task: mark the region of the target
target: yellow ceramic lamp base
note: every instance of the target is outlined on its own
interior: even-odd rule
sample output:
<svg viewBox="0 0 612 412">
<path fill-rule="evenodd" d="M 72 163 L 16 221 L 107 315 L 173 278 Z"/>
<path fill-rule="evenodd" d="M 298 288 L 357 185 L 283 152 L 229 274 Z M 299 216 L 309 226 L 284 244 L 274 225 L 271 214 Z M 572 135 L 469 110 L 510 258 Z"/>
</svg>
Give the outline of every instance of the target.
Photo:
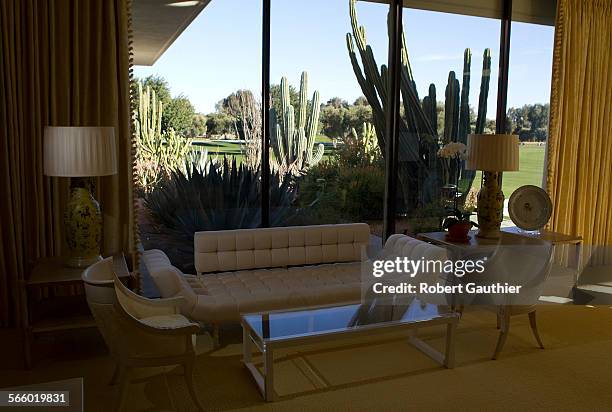
<svg viewBox="0 0 612 412">
<path fill-rule="evenodd" d="M 483 172 L 484 184 L 478 194 L 477 203 L 477 214 L 479 229 L 477 236 L 482 238 L 497 239 L 500 237 L 500 228 L 503 217 L 503 213 L 504 195 L 498 183 L 499 174 L 495 172 Z"/>
<path fill-rule="evenodd" d="M 69 251 L 68 266 L 77 267 L 86 267 L 101 259 L 100 252 L 100 243 L 102 228 L 102 218 L 99 205 L 88 190 L 82 187 L 73 187 L 71 190 L 71 197 L 67 205 L 64 218 L 65 226 L 65 234 Z"/>
</svg>

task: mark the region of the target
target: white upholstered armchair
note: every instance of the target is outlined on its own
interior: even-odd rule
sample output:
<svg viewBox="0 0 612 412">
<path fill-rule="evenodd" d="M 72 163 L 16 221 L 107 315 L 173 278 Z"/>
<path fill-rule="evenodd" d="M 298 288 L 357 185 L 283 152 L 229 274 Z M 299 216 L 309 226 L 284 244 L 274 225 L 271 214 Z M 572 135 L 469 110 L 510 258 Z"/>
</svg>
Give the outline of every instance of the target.
<svg viewBox="0 0 612 412">
<path fill-rule="evenodd" d="M 179 306 L 184 298 L 151 300 L 137 295 L 128 289 L 116 276 L 112 258 L 107 258 L 88 267 L 82 274 L 88 303 L 103 338 L 116 365 L 115 373 L 110 384 L 120 381 L 120 391 L 115 410 L 121 410 L 125 402 L 132 369 L 140 367 L 173 365 L 178 364 L 183 365 L 189 390 L 197 406 L 202 409 L 193 385 L 193 372 L 195 334 L 200 327 L 179 314 Z"/>
<path fill-rule="evenodd" d="M 461 279 L 464 283 L 473 282 L 479 285 L 488 285 L 496 283 L 515 285 L 521 285 L 520 293 L 500 293 L 483 295 L 476 297 L 468 302 L 474 305 L 495 310 L 497 314 L 497 326 L 500 331 L 495 349 L 492 358 L 497 359 L 506 341 L 509 334 L 511 318 L 518 315 L 528 315 L 530 328 L 540 348 L 545 348 L 538 332 L 536 317 L 536 310 L 544 285 L 551 271 L 553 246 L 548 242 L 524 236 L 517 237 L 512 244 L 499 244 L 493 254 L 486 263 L 482 274 L 468 275 Z"/>
</svg>

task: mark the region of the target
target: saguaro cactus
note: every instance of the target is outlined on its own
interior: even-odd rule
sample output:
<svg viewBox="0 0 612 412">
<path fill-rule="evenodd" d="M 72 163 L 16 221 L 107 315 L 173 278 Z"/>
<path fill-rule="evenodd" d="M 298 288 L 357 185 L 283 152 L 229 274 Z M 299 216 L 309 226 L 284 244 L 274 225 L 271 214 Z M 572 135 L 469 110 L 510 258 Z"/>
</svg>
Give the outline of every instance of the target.
<svg viewBox="0 0 612 412">
<path fill-rule="evenodd" d="M 275 108 L 270 108 L 271 138 L 271 146 L 275 157 L 273 166 L 281 172 L 289 172 L 297 174 L 318 163 L 322 158 L 324 151 L 324 144 L 318 144 L 315 151 L 314 146 L 318 128 L 320 108 L 319 92 L 315 90 L 310 105 L 307 96 L 307 73 L 303 72 L 301 78 L 297 115 L 297 124 L 295 117 L 296 110 L 290 102 L 289 84 L 284 76 L 281 80 L 281 113 L 277 113 Z"/>
<path fill-rule="evenodd" d="M 436 90 L 434 84 L 429 85 L 429 94 L 421 101 L 418 96 L 404 37 L 402 37 L 401 66 L 401 81 L 400 85 L 404 114 L 400 124 L 399 158 L 400 162 L 399 179 L 402 189 L 405 211 L 436 200 L 439 195 L 436 186 L 441 183 L 441 175 L 440 171 L 443 166 L 436 157 L 439 145 L 453 141 L 467 142 L 467 134 L 471 133 L 469 101 L 471 54 L 469 49 L 465 49 L 462 86 L 453 71 L 449 72 L 449 78 L 445 93 L 445 107 L 444 130 L 439 131 L 437 125 Z M 389 77 L 386 65 L 378 66 L 371 47 L 367 43 L 365 28 L 358 23 L 355 6 L 357 0 L 349 0 L 352 33 L 347 33 L 347 47 L 356 78 L 373 111 L 373 119 L 381 152 L 385 154 L 385 128 L 388 99 Z M 483 58 L 483 69 L 476 127 L 475 133 L 482 133 L 486 118 L 486 107 L 490 74 L 490 51 L 486 49 Z M 462 169 L 460 187 L 470 188 L 475 173 Z"/>
</svg>

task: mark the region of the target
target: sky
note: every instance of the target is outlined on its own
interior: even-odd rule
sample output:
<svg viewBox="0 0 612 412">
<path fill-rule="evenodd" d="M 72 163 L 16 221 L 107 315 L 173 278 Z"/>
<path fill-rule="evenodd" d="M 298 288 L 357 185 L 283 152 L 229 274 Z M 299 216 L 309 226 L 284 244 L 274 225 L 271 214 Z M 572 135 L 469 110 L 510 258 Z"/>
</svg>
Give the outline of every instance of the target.
<svg viewBox="0 0 612 412">
<path fill-rule="evenodd" d="M 186 95 L 194 105 L 197 112 L 208 113 L 214 111 L 217 102 L 238 89 L 249 89 L 257 94 L 261 94 L 261 0 L 213 0 L 152 66 L 135 66 L 135 75 L 141 78 L 152 74 L 162 76 L 168 81 L 173 96 Z M 322 102 L 337 96 L 351 102 L 362 94 L 349 61 L 345 35 L 351 30 L 347 0 L 271 0 L 271 83 L 279 83 L 282 76 L 286 76 L 290 83 L 298 87 L 301 73 L 304 69 L 309 74 L 309 96 L 316 88 L 320 93 Z M 495 118 L 500 28 L 499 20 L 409 9 L 404 8 L 403 22 L 409 54 L 419 94 L 423 98 L 431 82 L 436 85 L 438 101 L 443 99 L 449 71 L 453 70 L 461 78 L 464 49 L 470 47 L 472 54 L 470 104 L 476 106 L 478 102 L 483 50 L 490 47 L 492 55 L 490 91 L 488 101 L 487 118 Z M 512 27 L 508 99 L 508 108 L 530 103 L 545 103 L 549 101 L 554 27 L 513 22 Z M 388 42 L 386 21 L 388 6 L 376 3 L 358 2 L 357 11 L 359 21 L 365 28 L 368 43 L 372 46 L 378 65 L 386 63 Z"/>
</svg>

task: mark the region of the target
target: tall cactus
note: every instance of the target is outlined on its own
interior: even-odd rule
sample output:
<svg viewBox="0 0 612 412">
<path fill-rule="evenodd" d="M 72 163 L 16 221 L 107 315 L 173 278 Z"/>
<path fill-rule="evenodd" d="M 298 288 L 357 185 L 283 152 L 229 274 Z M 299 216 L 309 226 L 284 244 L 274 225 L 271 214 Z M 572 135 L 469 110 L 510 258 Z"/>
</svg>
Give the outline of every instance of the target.
<svg viewBox="0 0 612 412">
<path fill-rule="evenodd" d="M 432 83 L 429 88 L 429 94 L 422 101 L 419 99 L 404 36 L 402 36 L 401 65 L 401 78 L 400 87 L 404 111 L 400 124 L 399 158 L 400 162 L 399 179 L 402 189 L 405 211 L 409 212 L 420 205 L 436 200 L 439 195 L 437 188 L 441 182 L 441 171 L 444 166 L 436 157 L 439 144 L 454 141 L 466 142 L 468 133 L 471 133 L 469 99 L 471 52 L 467 48 L 464 54 L 463 82 L 461 86 L 454 72 L 450 72 L 445 94 L 445 107 L 444 130 L 437 129 L 436 90 Z M 349 0 L 349 5 L 352 33 L 347 33 L 347 47 L 356 78 L 373 111 L 373 119 L 377 132 L 378 142 L 383 154 L 385 153 L 385 130 L 389 82 L 387 65 L 381 65 L 379 70 L 371 46 L 367 44 L 365 28 L 358 23 L 355 6 L 357 0 Z M 490 69 L 490 51 L 486 49 L 483 58 L 483 70 L 476 128 L 475 133 L 483 130 L 486 117 L 486 105 L 489 85 Z M 461 187 L 470 187 L 474 177 L 473 172 L 461 170 Z"/>
<path fill-rule="evenodd" d="M 142 83 L 138 83 L 138 90 L 139 102 L 138 111 L 135 115 L 136 119 L 135 125 L 136 129 L 136 136 L 138 144 L 137 149 L 146 151 L 153 150 L 156 145 L 161 139 L 161 123 L 163 107 L 162 102 L 157 100 L 156 93 L 148 85 L 144 91 Z"/>
<path fill-rule="evenodd" d="M 275 157 L 273 166 L 278 170 L 295 174 L 299 174 L 320 161 L 324 153 L 324 144 L 318 144 L 315 151 L 314 147 L 318 129 L 320 109 L 319 91 L 314 92 L 311 102 L 307 99 L 308 79 L 307 73 L 303 71 L 301 78 L 296 123 L 295 114 L 296 110 L 290 102 L 289 84 L 284 76 L 281 80 L 281 113 L 277 113 L 275 108 L 270 108 L 270 126 L 271 146 Z"/>
<path fill-rule="evenodd" d="M 470 70 L 471 62 L 471 54 L 469 49 L 466 49 L 464 56 L 464 74 L 459 125 L 459 132 L 457 136 L 457 141 L 462 143 L 467 144 L 467 135 L 471 133 L 469 101 Z M 491 56 L 490 49 L 485 49 L 483 55 L 483 64 L 479 97 L 478 112 L 474 131 L 475 135 L 484 133 L 490 78 Z M 477 171 L 465 169 L 465 161 L 461 161 L 461 165 L 459 185 L 458 189 L 461 194 L 461 202 L 464 202 L 471 187 Z"/>
<path fill-rule="evenodd" d="M 148 193 L 162 177 L 169 176 L 171 172 L 184 167 L 184 162 L 191 150 L 192 144 L 192 139 L 182 137 L 172 129 L 163 132 L 161 125 L 161 121 L 163 110 L 162 102 L 157 99 L 155 91 L 147 86 L 143 91 L 143 86 L 139 82 L 138 87 L 139 104 L 137 112 L 133 114 L 134 118 L 136 142 L 136 172 L 139 189 Z"/>
<path fill-rule="evenodd" d="M 481 83 L 479 98 L 478 113 L 475 128 L 475 134 L 482 134 L 484 131 L 486 120 L 486 114 L 491 68 L 491 54 L 490 49 L 485 49 L 483 56 L 483 63 Z"/>
</svg>

